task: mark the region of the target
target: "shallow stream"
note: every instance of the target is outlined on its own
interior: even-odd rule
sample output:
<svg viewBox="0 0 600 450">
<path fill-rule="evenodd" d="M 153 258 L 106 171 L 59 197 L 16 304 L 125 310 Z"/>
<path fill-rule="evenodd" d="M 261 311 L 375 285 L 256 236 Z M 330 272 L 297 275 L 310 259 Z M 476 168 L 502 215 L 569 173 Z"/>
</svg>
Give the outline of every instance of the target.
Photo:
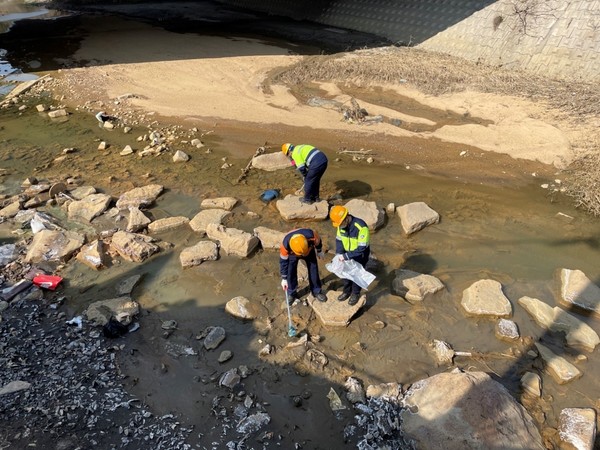
<svg viewBox="0 0 600 450">
<path fill-rule="evenodd" d="M 523 295 L 537 298 L 553 306 L 558 304 L 556 272 L 561 268 L 579 269 L 600 286 L 600 222 L 573 207 L 568 198 L 539 186 L 545 182 L 560 188 L 556 181 L 530 176 L 530 183 L 477 183 L 446 176 L 434 176 L 409 164 L 385 163 L 387 156 L 375 147 L 373 164 L 323 146 L 331 161 L 322 185 L 325 195 L 345 201 L 354 197 L 376 202 L 380 208 L 423 200 L 441 215 L 441 222 L 408 237 L 403 234 L 398 217 L 387 216 L 385 226 L 372 235 L 372 250 L 380 264 L 374 271 L 377 277 L 368 294 L 368 304 L 346 329 L 323 328 L 307 306 L 296 303 L 292 310 L 299 329 L 321 337 L 318 347 L 331 359 L 323 372 L 296 364 L 284 351 L 271 359 L 273 371 L 260 369 L 260 377 L 248 382 L 248 387 L 281 414 L 273 420 L 283 428 L 310 412 L 332 427 L 321 443 L 335 443 L 338 426 L 329 412 L 325 396 L 328 387 L 353 374 L 367 384 L 382 382 L 410 383 L 448 368 L 437 365 L 426 345 L 434 339 L 445 340 L 456 350 L 495 354 L 487 359 L 456 358 L 455 366 L 486 371 L 519 396 L 518 382 L 524 371 L 542 367 L 525 353 L 533 340 L 540 340 L 572 362 L 580 352 L 564 347 L 564 335 L 544 332 L 516 302 Z M 228 256 L 182 271 L 178 256 L 182 248 L 195 244 L 201 237 L 187 228 L 158 236 L 175 246 L 143 264 L 120 262 L 99 273 L 72 261 L 60 273 L 65 279 L 66 309 L 77 315 L 93 300 L 112 297 L 115 284 L 133 273 L 145 274 L 134 295 L 146 311 L 140 319 L 141 330 L 128 338 L 126 345 L 132 358 L 122 361 L 134 391 L 160 411 L 179 411 L 191 420 L 202 420 L 210 406 L 210 383 L 196 383 L 234 366 L 263 367 L 256 354 L 266 341 L 280 347 L 287 342 L 285 312 L 279 286 L 277 251 L 259 251 L 246 261 Z M 264 189 L 277 188 L 284 194 L 292 193 L 301 183 L 290 171 L 268 172 L 251 171 L 244 185 L 234 181 L 267 132 L 240 126 L 235 133 L 236 147 L 228 144 L 233 138 L 218 130 L 202 138 L 206 146 L 202 150 L 175 144 L 193 157 L 189 163 L 173 164 L 169 153 L 156 158 L 120 157 L 118 151 L 149 130 L 137 127 L 129 135 L 100 128 L 90 113 L 74 113 L 66 122 L 51 122 L 31 105 L 22 113 L 13 108 L 0 112 L 0 194 L 15 194 L 21 181 L 29 176 L 53 180 L 72 176 L 116 197 L 132 187 L 153 183 L 163 184 L 168 190 L 148 212 L 155 218 L 182 215 L 192 218 L 199 210 L 202 198 L 234 195 L 240 202 L 224 224 L 249 231 L 260 225 L 285 231 L 298 225 L 282 221 L 273 203 L 265 204 L 258 199 Z M 512 346 L 494 338 L 494 321 L 466 318 L 460 306 L 463 290 L 484 277 L 498 280 L 513 306 L 514 317 L 522 336 L 532 339 Z M 544 411 L 548 426 L 555 427 L 557 417 L 563 407 L 598 407 L 600 362 L 597 350 L 575 363 L 584 374 L 579 380 L 561 386 L 543 372 L 544 399 L 530 409 Z M 442 281 L 447 289 L 414 306 L 390 293 L 393 271 L 399 267 L 433 275 Z M 229 334 L 225 346 L 235 354 L 227 364 L 218 364 L 217 354 L 201 352 L 199 356 L 172 358 L 164 353 L 165 342 L 196 346 L 195 336 L 210 325 L 223 325 Z M 238 294 L 261 302 L 272 322 L 270 327 L 238 322 L 222 311 L 225 303 Z M 316 397 L 302 409 L 290 409 L 289 397 L 309 388 Z M 334 230 L 328 222 L 309 224 L 321 234 L 327 247 L 334 247 Z M 72 225 L 92 235 L 98 230 L 125 225 L 102 219 L 90 226 Z M 175 318 L 180 328 L 168 341 L 162 338 L 161 322 Z M 308 441 L 320 433 L 317 421 L 303 424 L 298 434 Z M 1 224 L 0 242 L 15 240 L 11 226 Z M 340 285 L 321 265 L 321 273 L 329 289 Z M 53 162 L 66 147 L 78 149 L 62 163 Z M 600 334 L 600 320 L 579 316 Z M 100 140 L 111 142 L 108 151 L 96 150 Z M 355 92 L 372 102 L 378 93 Z M 385 106 L 401 110 L 402 105 L 390 99 Z M 233 167 L 221 170 L 224 157 Z M 50 209 L 51 214 L 65 216 L 59 209 Z M 405 113 L 419 116 L 415 108 Z M 201 134 L 189 131 L 190 138 Z"/>
</svg>

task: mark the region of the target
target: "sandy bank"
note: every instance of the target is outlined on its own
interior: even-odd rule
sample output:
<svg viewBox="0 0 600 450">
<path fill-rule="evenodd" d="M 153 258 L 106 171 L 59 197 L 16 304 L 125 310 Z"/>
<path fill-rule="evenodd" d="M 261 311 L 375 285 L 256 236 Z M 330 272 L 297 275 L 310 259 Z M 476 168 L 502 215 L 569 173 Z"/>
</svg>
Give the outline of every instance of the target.
<svg viewBox="0 0 600 450">
<path fill-rule="evenodd" d="M 132 106 L 174 118 L 202 117 L 262 124 L 273 124 L 357 133 L 365 135 L 383 134 L 391 139 L 398 137 L 420 137 L 467 145 L 524 159 L 562 167 L 572 160 L 569 130 L 550 120 L 541 106 L 519 98 L 474 92 L 464 92 L 436 97 L 423 94 L 403 82 L 388 87 L 429 107 L 483 119 L 485 123 L 454 126 L 443 126 L 433 131 L 416 133 L 385 123 L 363 126 L 344 122 L 336 108 L 312 107 L 301 102 L 283 85 L 264 90 L 263 82 L 270 72 L 295 63 L 300 57 L 283 48 L 259 40 L 173 33 L 147 25 L 116 20 L 109 29 L 98 30 L 83 41 L 74 58 L 81 67 L 91 61 L 91 67 L 64 70 L 63 74 L 88 101 L 109 101 L 129 92 L 137 97 L 130 100 Z M 383 114 L 416 123 L 422 122 L 424 118 L 405 112 L 361 102 L 371 115 Z M 346 104 L 351 100 L 332 84 L 319 84 L 319 88 L 327 98 Z"/>
</svg>

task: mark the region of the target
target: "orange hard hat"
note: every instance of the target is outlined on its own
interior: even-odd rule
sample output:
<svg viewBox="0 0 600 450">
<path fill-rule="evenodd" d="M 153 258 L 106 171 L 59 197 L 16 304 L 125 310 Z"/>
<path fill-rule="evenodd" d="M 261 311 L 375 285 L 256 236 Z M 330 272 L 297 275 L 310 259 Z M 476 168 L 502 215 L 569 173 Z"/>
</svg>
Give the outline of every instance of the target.
<svg viewBox="0 0 600 450">
<path fill-rule="evenodd" d="M 309 247 L 307 239 L 304 235 L 300 234 L 294 234 L 290 240 L 290 247 L 293 253 L 299 256 L 306 256 L 309 252 Z"/>
<path fill-rule="evenodd" d="M 281 148 L 283 153 L 287 156 L 289 153 L 289 152 L 293 150 L 294 146 L 293 144 L 289 143 L 284 143 Z"/>
<path fill-rule="evenodd" d="M 339 227 L 348 214 L 348 209 L 343 206 L 336 205 L 331 208 L 329 216 L 333 226 L 337 228 Z"/>
</svg>

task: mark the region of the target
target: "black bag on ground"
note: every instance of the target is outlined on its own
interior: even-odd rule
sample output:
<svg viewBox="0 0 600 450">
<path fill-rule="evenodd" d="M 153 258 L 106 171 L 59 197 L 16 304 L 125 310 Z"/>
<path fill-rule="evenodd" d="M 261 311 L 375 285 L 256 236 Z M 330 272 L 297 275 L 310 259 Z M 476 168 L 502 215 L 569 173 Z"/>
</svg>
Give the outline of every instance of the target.
<svg viewBox="0 0 600 450">
<path fill-rule="evenodd" d="M 117 338 L 122 336 L 128 332 L 128 326 L 121 323 L 112 316 L 107 323 L 103 327 L 103 333 L 105 337 L 110 338 Z"/>
</svg>

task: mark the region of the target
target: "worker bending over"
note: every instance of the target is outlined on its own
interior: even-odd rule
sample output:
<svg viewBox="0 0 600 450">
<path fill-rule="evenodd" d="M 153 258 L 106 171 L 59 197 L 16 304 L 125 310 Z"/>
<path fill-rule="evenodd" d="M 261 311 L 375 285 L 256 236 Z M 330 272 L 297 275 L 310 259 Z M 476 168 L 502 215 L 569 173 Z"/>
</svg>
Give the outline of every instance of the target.
<svg viewBox="0 0 600 450">
<path fill-rule="evenodd" d="M 299 260 L 305 260 L 308 269 L 309 285 L 312 295 L 322 302 L 326 302 L 327 298 L 321 288 L 322 285 L 318 270 L 317 256 L 323 258 L 321 239 L 315 231 L 307 228 L 300 228 L 289 232 L 283 239 L 280 248 L 280 273 L 282 278 L 281 285 L 283 289 L 288 295 L 288 303 L 290 304 L 299 297 L 297 293 L 298 281 L 297 269 Z"/>
<path fill-rule="evenodd" d="M 325 154 L 321 151 L 313 146 L 305 144 L 296 145 L 289 143 L 282 144 L 282 152 L 292 160 L 292 163 L 301 174 L 304 182 L 304 197 L 300 199 L 301 202 L 309 204 L 320 201 L 319 195 L 320 189 L 320 181 L 327 168 L 328 160 Z"/>
<path fill-rule="evenodd" d="M 370 232 L 365 222 L 361 219 L 350 215 L 347 208 L 343 206 L 332 206 L 330 213 L 330 217 L 333 226 L 337 228 L 336 239 L 336 254 L 335 258 L 342 260 L 353 260 L 359 263 L 364 268 L 369 258 L 370 252 Z M 338 296 L 338 301 L 344 301 L 349 298 L 348 305 L 355 305 L 358 301 L 360 297 L 361 287 L 350 279 L 344 279 L 343 293 Z"/>
</svg>

